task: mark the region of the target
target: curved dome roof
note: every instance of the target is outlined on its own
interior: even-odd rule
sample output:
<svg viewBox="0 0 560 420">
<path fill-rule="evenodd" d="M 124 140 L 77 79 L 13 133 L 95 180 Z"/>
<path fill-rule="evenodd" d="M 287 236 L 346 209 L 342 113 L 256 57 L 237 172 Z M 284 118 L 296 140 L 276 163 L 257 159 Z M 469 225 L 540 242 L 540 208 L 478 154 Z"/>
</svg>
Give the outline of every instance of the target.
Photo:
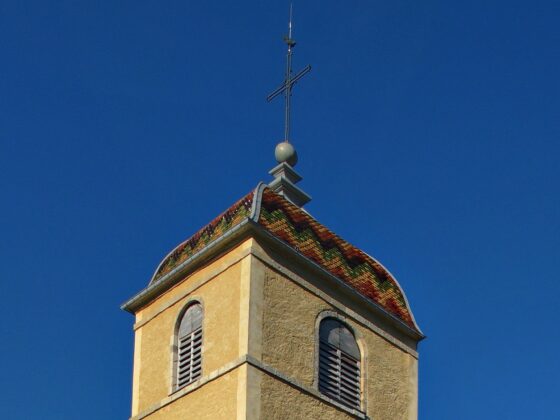
<svg viewBox="0 0 560 420">
<path fill-rule="evenodd" d="M 421 334 L 412 314 L 404 292 L 395 278 L 378 261 L 341 238 L 317 221 L 306 212 L 263 184 L 259 184 L 255 190 L 241 199 L 190 238 L 179 245 L 164 258 L 157 268 L 150 282 L 150 286 L 158 283 L 182 263 L 219 239 L 236 226 L 251 220 L 302 255 L 341 280 L 387 312 L 401 321 L 409 327 Z"/>
</svg>

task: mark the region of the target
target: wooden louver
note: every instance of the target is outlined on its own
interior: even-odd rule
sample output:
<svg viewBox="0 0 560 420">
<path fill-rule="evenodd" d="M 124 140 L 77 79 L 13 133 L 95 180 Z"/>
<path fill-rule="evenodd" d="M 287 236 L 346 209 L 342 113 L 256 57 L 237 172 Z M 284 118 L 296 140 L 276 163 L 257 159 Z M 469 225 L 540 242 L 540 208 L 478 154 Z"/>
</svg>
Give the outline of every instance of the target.
<svg viewBox="0 0 560 420">
<path fill-rule="evenodd" d="M 199 329 L 186 336 L 179 339 L 178 356 L 178 367 L 177 384 L 179 388 L 196 380 L 201 376 L 202 366 L 202 328 Z"/>
<path fill-rule="evenodd" d="M 351 332 L 339 321 L 332 319 L 322 321 L 319 346 L 319 366 L 318 379 L 319 391 L 325 395 L 351 408 L 360 409 L 360 376 L 359 349 Z"/>
<path fill-rule="evenodd" d="M 202 374 L 202 346 L 203 340 L 202 317 L 202 309 L 200 304 L 196 303 L 189 307 L 183 316 L 179 325 L 177 348 L 176 367 L 176 388 L 180 388 L 199 379 Z"/>
</svg>

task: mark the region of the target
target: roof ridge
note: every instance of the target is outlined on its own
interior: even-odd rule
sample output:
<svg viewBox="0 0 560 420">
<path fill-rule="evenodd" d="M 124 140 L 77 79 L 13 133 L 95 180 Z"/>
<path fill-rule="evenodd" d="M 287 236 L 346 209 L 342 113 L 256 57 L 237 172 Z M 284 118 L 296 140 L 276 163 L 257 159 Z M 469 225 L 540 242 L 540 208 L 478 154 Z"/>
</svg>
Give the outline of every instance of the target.
<svg viewBox="0 0 560 420">
<path fill-rule="evenodd" d="M 254 191 L 253 196 L 254 197 L 250 217 L 250 219 L 254 221 L 254 222 L 258 222 L 260 215 L 261 207 L 260 203 L 261 203 L 263 191 L 267 188 L 267 184 L 261 181 L 257 185 Z"/>
</svg>

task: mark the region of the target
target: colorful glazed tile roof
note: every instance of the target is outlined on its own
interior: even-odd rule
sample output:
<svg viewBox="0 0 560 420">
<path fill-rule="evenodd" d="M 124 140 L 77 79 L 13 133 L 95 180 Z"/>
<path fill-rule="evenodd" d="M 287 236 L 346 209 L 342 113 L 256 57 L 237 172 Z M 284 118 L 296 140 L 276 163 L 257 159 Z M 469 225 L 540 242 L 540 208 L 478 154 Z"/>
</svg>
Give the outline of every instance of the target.
<svg viewBox="0 0 560 420">
<path fill-rule="evenodd" d="M 250 216 L 253 199 L 253 191 L 241 199 L 186 241 L 182 243 L 169 253 L 158 267 L 150 283 L 155 282 L 172 270 L 188 258 L 202 249 L 214 240 L 218 238 Z"/>
<path fill-rule="evenodd" d="M 200 231 L 172 251 L 161 263 L 153 277 L 151 283 L 156 282 L 178 265 L 243 221 L 250 218 L 274 236 L 288 245 L 305 257 L 323 268 L 390 313 L 413 329 L 419 331 L 414 321 L 403 292 L 397 282 L 383 266 L 367 254 L 345 241 L 314 219 L 307 213 L 267 187 L 261 186 L 237 202 Z"/>
</svg>

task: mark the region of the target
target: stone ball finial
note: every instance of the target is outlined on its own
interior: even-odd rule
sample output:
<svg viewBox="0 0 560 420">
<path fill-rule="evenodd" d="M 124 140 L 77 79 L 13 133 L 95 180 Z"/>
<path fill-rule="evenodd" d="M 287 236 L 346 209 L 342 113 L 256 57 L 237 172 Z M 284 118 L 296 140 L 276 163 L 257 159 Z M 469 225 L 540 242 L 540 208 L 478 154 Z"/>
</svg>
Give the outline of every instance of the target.
<svg viewBox="0 0 560 420">
<path fill-rule="evenodd" d="M 275 149 L 275 157 L 278 163 L 286 162 L 291 166 L 295 166 L 298 160 L 297 153 L 292 145 L 288 141 L 283 141 L 278 144 Z"/>
</svg>

